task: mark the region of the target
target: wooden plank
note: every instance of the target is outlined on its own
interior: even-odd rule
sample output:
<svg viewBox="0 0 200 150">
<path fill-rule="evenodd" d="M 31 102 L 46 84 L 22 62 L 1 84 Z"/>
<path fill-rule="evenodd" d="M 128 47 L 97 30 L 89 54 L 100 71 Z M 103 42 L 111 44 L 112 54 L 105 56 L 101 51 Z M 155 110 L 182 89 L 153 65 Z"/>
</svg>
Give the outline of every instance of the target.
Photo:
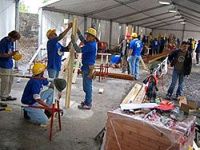
<svg viewBox="0 0 200 150">
<path fill-rule="evenodd" d="M 168 50 L 164 50 L 163 53 L 159 54 L 153 56 L 149 55 L 148 56 L 143 58 L 144 62 L 147 63 L 151 63 L 164 57 L 165 57 L 170 53 L 172 52 Z"/>
<path fill-rule="evenodd" d="M 69 108 L 70 106 L 71 90 L 72 81 L 73 71 L 74 55 L 75 51 L 74 53 L 74 49 L 72 46 L 69 51 L 70 51 L 69 64 L 69 68 L 67 74 L 67 84 L 66 95 L 65 104 L 66 108 Z M 73 18 L 72 34 L 75 38 L 77 31 L 77 18 Z"/>
<path fill-rule="evenodd" d="M 143 60 L 141 56 L 140 58 L 140 62 L 141 62 L 144 69 L 144 70 L 148 71 L 149 70 Z"/>
<path fill-rule="evenodd" d="M 72 82 L 73 84 L 76 83 L 77 76 L 80 63 L 81 63 L 82 53 L 78 53 L 78 57 L 76 63 L 73 75 Z"/>
<path fill-rule="evenodd" d="M 163 127 L 158 125 L 149 123 L 143 120 L 138 119 L 131 115 L 125 115 L 121 113 L 120 109 L 114 111 L 108 112 L 108 119 L 106 125 L 106 139 L 105 144 L 104 146 L 105 150 L 139 150 L 147 150 L 145 149 L 152 150 L 163 150 L 167 149 L 172 150 L 180 150 L 187 146 L 191 145 L 194 138 L 194 132 L 192 133 L 187 137 L 185 145 L 180 144 L 180 140 L 184 134 L 177 130 L 166 128 Z M 194 123 L 195 121 L 193 118 L 191 121 Z"/>
<path fill-rule="evenodd" d="M 137 83 L 136 83 L 128 94 L 122 102 L 122 104 L 125 104 L 133 102 L 135 98 L 138 94 L 138 93 L 140 90 L 142 86 L 143 85 L 141 85 Z"/>
<path fill-rule="evenodd" d="M 145 85 L 143 84 L 141 89 L 138 94 L 134 100 L 134 103 L 142 103 L 144 101 L 145 93 Z"/>
</svg>

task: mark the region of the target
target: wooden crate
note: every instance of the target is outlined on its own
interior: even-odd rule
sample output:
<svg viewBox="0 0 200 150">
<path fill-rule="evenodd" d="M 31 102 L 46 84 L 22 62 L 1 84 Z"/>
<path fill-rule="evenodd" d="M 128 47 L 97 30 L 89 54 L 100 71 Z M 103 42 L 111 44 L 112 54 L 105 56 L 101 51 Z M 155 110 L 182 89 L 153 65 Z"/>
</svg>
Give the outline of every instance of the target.
<svg viewBox="0 0 200 150">
<path fill-rule="evenodd" d="M 170 129 L 152 124 L 148 123 L 148 122 L 138 118 L 138 117 L 122 114 L 120 110 L 118 109 L 107 113 L 108 114 L 108 118 L 106 126 L 106 136 L 105 134 L 106 139 L 104 147 L 104 150 L 184 150 L 188 149 L 189 145 L 192 145 L 194 138 L 194 131 L 192 131 L 190 135 L 185 140 L 185 144 L 180 144 L 180 140 L 184 137 L 185 138 L 182 132 Z M 191 119 L 192 123 L 193 124 L 195 120 L 196 119 Z"/>
</svg>

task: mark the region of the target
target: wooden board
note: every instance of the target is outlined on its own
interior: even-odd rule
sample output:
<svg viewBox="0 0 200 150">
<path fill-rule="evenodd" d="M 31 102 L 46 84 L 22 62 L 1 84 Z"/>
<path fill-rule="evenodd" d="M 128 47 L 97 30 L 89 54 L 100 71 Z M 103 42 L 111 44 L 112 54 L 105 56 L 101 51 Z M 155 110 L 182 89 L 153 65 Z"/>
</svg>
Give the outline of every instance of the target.
<svg viewBox="0 0 200 150">
<path fill-rule="evenodd" d="M 142 87 L 138 93 L 138 94 L 134 100 L 134 103 L 143 103 L 145 95 L 145 86 L 143 83 Z"/>
<path fill-rule="evenodd" d="M 66 95 L 65 104 L 66 108 L 69 108 L 70 106 L 71 90 L 72 81 L 73 73 L 74 56 L 74 49 L 72 46 L 69 51 L 70 51 L 69 63 L 69 67 L 67 73 L 67 84 Z M 74 18 L 73 21 L 72 32 L 72 34 L 75 38 L 77 31 L 77 18 Z"/>
<path fill-rule="evenodd" d="M 151 56 L 152 55 L 148 55 L 148 56 L 143 58 L 144 62 L 147 63 L 151 63 L 165 57 L 168 57 L 166 56 L 172 52 L 168 50 L 164 50 L 163 53 Z"/>
<path fill-rule="evenodd" d="M 184 146 L 185 147 L 188 147 L 193 144 L 193 142 L 195 135 L 195 130 L 193 130 L 185 140 L 185 145 L 180 144 L 181 139 L 184 135 L 185 134 L 181 132 L 174 129 L 165 128 L 165 127 L 154 124 L 149 123 L 144 121 L 144 120 L 138 118 L 131 115 L 122 114 L 120 110 L 121 109 L 119 109 L 108 112 L 108 117 L 106 125 L 106 129 L 104 150 L 168 150 L 182 150 Z M 192 125 L 195 121 L 195 117 L 190 116 L 192 117 L 186 120 Z"/>
<path fill-rule="evenodd" d="M 141 85 L 137 83 L 136 83 L 128 94 L 122 102 L 122 104 L 132 103 L 133 102 L 135 98 L 138 94 L 142 87 L 142 85 Z"/>
</svg>

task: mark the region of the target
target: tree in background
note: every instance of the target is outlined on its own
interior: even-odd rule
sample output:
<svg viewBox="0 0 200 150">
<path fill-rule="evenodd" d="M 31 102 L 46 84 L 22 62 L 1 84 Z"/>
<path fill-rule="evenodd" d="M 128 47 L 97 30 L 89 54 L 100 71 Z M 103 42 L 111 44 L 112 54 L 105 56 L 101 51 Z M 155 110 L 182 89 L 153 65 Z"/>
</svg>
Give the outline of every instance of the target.
<svg viewBox="0 0 200 150">
<path fill-rule="evenodd" d="M 43 3 L 45 3 L 51 0 L 43 0 Z"/>
<path fill-rule="evenodd" d="M 29 7 L 23 2 L 25 1 L 20 1 L 19 6 L 19 12 L 24 13 L 28 13 L 29 9 Z M 47 1 L 48 1 L 49 0 L 47 0 Z"/>
</svg>

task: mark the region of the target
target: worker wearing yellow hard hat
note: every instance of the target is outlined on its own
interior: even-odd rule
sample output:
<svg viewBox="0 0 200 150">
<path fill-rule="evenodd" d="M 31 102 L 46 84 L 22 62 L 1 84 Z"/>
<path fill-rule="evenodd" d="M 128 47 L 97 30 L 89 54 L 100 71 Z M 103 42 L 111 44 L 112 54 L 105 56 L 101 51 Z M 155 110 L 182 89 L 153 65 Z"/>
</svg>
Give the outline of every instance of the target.
<svg viewBox="0 0 200 150">
<path fill-rule="evenodd" d="M 131 75 L 132 75 L 134 79 L 138 80 L 139 78 L 139 63 L 140 59 L 143 46 L 142 41 L 138 39 L 138 34 L 136 33 L 132 33 L 132 35 L 131 35 L 133 39 L 132 40 L 130 43 L 130 51 L 128 59 Z"/>
<path fill-rule="evenodd" d="M 17 52 L 14 51 L 14 42 L 20 39 L 20 33 L 14 30 L 15 31 L 11 31 L 7 36 L 0 40 L 0 74 L 7 74 L 7 76 L 1 76 L 1 87 L 0 96 L 2 101 L 9 101 L 16 100 L 16 98 L 10 96 L 11 89 L 13 82 L 13 77 L 8 75 L 11 75 L 13 70 L 13 59 L 18 60 L 22 59 L 21 58 L 21 55 Z"/>
<path fill-rule="evenodd" d="M 42 63 L 35 63 L 33 67 L 32 68 L 32 73 L 33 75 L 27 83 L 23 92 L 22 99 L 21 97 L 21 102 L 26 105 L 33 106 L 43 106 L 46 108 L 44 112 L 42 109 L 37 109 L 29 107 L 25 107 L 24 110 L 24 118 L 35 124 L 42 125 L 47 125 L 48 121 L 48 119 L 51 115 L 51 114 L 48 110 L 52 109 L 49 107 L 52 105 L 53 99 L 53 94 L 54 90 L 51 88 L 47 88 L 46 90 L 42 90 L 43 88 L 43 86 L 47 86 L 49 85 L 49 81 L 43 76 L 46 69 L 46 65 Z"/>
<path fill-rule="evenodd" d="M 132 38 L 137 38 L 138 37 L 137 33 L 133 33 L 131 34 Z"/>
<path fill-rule="evenodd" d="M 38 75 L 44 72 L 46 68 L 46 65 L 42 63 L 35 63 L 33 67 L 32 68 L 32 74 L 35 75 L 33 76 Z"/>
<path fill-rule="evenodd" d="M 84 99 L 78 107 L 80 109 L 84 109 L 88 110 L 91 109 L 92 105 L 92 80 L 94 77 L 94 65 L 96 60 L 97 50 L 97 43 L 98 39 L 97 37 L 97 33 L 96 29 L 91 27 L 92 28 L 88 28 L 86 32 L 85 31 L 86 37 L 84 38 L 79 29 L 77 31 L 79 39 L 84 43 L 84 46 L 81 48 L 77 45 L 73 36 L 72 37 L 72 43 L 77 53 L 78 52 L 82 52 L 82 66 L 81 68 L 83 76 L 83 90 L 85 93 L 85 97 Z"/>
<path fill-rule="evenodd" d="M 48 56 L 47 66 L 48 74 L 50 78 L 54 78 L 58 77 L 59 73 L 59 72 L 61 69 L 61 59 L 63 55 L 63 53 L 69 51 L 68 45 L 67 47 L 62 46 L 59 42 L 62 38 L 63 39 L 68 32 L 71 28 L 72 27 L 72 23 L 69 23 L 68 26 L 68 28 L 64 30 L 61 34 L 57 35 L 56 30 L 57 29 L 49 29 L 46 34 L 47 38 L 48 38 L 47 45 L 47 58 Z"/>
</svg>

